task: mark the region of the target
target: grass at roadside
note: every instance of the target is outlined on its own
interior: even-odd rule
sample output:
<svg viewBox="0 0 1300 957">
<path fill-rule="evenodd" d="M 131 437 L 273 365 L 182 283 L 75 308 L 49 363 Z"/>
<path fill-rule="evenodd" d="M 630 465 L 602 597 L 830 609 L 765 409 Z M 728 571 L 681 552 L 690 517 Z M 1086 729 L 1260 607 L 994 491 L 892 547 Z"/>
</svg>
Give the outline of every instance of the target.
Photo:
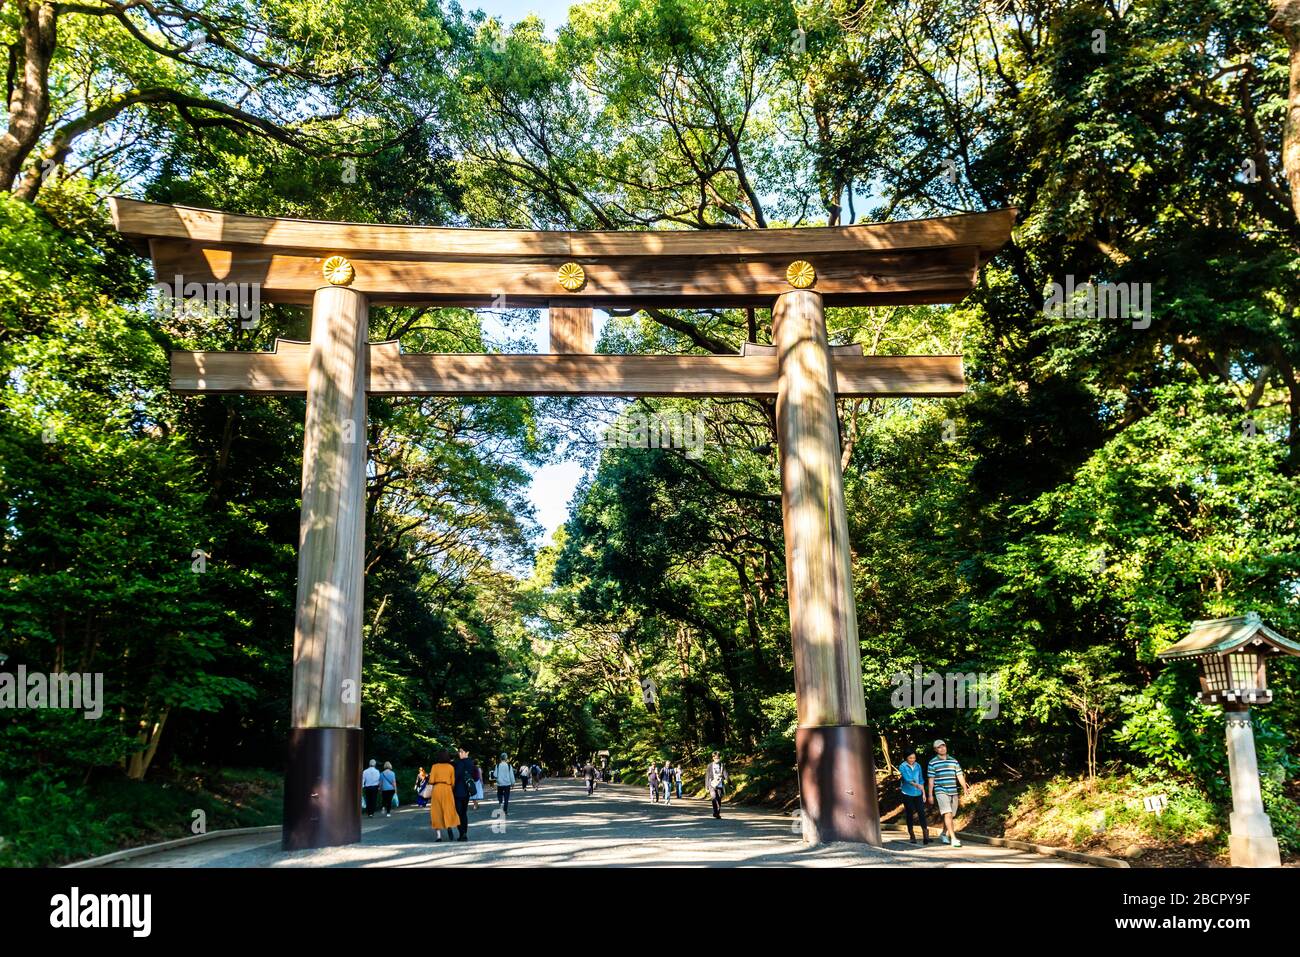
<svg viewBox="0 0 1300 957">
<path fill-rule="evenodd" d="M 153 771 L 143 783 L 116 776 L 97 779 L 89 787 L 71 787 L 63 782 L 41 780 L 35 776 L 19 783 L 0 782 L 0 866 L 54 866 L 135 846 L 190 836 L 203 830 L 278 824 L 282 814 L 282 774 L 272 771 L 235 769 L 218 771 L 184 768 Z"/>
<path fill-rule="evenodd" d="M 1127 773 L 1100 775 L 1093 781 L 1064 775 L 1045 780 L 988 780 L 973 782 L 971 796 L 963 802 L 956 821 L 959 830 L 1124 859 L 1136 866 L 1213 866 L 1226 864 L 1226 836 L 1214 806 L 1198 791 L 1169 782 L 1145 782 Z M 882 798 L 882 817 L 901 826 L 905 821 L 896 783 L 889 783 Z M 1168 803 L 1159 814 L 1146 810 L 1143 798 L 1164 794 Z M 931 808 L 927 812 L 934 822 L 938 814 Z"/>
</svg>

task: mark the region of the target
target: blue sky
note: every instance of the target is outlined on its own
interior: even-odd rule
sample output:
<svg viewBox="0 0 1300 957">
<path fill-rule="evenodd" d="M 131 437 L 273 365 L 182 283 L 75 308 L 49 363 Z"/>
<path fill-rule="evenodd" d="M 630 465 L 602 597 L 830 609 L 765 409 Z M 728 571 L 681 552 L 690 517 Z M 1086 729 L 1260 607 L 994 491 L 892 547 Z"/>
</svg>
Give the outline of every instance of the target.
<svg viewBox="0 0 1300 957">
<path fill-rule="evenodd" d="M 461 0 L 461 5 L 466 9 L 479 9 L 491 17 L 498 17 L 507 25 L 511 25 L 523 19 L 530 13 L 536 13 L 543 21 L 551 32 L 567 18 L 567 12 L 570 6 L 577 5 L 567 0 L 478 0 Z"/>
</svg>

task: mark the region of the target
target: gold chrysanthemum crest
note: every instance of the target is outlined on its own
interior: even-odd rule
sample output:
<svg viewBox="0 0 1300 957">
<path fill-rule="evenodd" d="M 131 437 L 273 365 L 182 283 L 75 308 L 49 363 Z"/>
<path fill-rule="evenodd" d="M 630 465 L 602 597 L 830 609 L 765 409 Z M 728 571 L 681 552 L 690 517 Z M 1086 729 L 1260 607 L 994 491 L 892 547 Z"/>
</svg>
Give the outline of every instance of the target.
<svg viewBox="0 0 1300 957">
<path fill-rule="evenodd" d="M 567 262 L 559 267 L 556 277 L 558 284 L 570 292 L 579 290 L 585 284 L 586 278 L 584 269 L 577 262 Z"/>
<path fill-rule="evenodd" d="M 345 257 L 336 255 L 325 260 L 322 267 L 323 278 L 332 285 L 346 286 L 350 284 L 355 276 L 355 271 L 353 266 Z"/>
<path fill-rule="evenodd" d="M 786 272 L 786 278 L 790 285 L 796 288 L 803 289 L 812 286 L 816 278 L 815 270 L 809 262 L 802 260 L 796 260 L 789 265 Z"/>
</svg>

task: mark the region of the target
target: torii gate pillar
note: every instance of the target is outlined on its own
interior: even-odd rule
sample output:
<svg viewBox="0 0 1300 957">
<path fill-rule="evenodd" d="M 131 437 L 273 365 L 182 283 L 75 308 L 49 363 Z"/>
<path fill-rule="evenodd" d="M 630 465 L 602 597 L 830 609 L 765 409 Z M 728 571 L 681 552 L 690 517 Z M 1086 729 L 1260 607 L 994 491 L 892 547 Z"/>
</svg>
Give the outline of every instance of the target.
<svg viewBox="0 0 1300 957">
<path fill-rule="evenodd" d="M 809 844 L 843 841 L 881 845 L 872 738 L 867 728 L 835 400 L 835 374 L 827 339 L 822 296 L 811 290 L 795 290 L 777 297 L 771 328 L 779 362 L 777 411 L 790 626 L 794 652 L 798 723 L 796 743 L 801 795 L 803 840 Z"/>
<path fill-rule="evenodd" d="M 368 303 L 364 294 L 342 286 L 323 286 L 314 292 L 304 438 L 298 581 L 294 637 L 292 719 L 285 787 L 282 845 L 286 850 L 356 843 L 360 840 L 360 779 L 363 741 L 360 720 L 367 444 L 366 439 L 366 402 Z"/>
</svg>

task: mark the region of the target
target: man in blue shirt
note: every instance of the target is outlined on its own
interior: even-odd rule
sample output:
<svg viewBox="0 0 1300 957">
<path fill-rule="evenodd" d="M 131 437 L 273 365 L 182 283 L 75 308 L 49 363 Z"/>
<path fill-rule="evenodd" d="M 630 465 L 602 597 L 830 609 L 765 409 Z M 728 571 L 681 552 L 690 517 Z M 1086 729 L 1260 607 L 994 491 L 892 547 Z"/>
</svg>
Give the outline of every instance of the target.
<svg viewBox="0 0 1300 957">
<path fill-rule="evenodd" d="M 916 843 L 913 820 L 917 816 L 922 830 L 924 844 L 930 844 L 925 808 L 924 791 L 925 780 L 922 766 L 918 763 L 916 749 L 911 749 L 907 752 L 905 762 L 899 769 L 902 780 L 901 789 L 910 843 Z"/>
<path fill-rule="evenodd" d="M 937 739 L 934 743 L 935 756 L 930 759 L 927 770 L 929 795 L 931 803 L 936 803 L 943 818 L 944 830 L 941 836 L 944 843 L 957 847 L 962 846 L 955 833 L 953 819 L 958 807 L 958 783 L 963 796 L 968 796 L 969 789 L 960 765 L 955 758 L 949 756 L 946 742 Z"/>
</svg>

